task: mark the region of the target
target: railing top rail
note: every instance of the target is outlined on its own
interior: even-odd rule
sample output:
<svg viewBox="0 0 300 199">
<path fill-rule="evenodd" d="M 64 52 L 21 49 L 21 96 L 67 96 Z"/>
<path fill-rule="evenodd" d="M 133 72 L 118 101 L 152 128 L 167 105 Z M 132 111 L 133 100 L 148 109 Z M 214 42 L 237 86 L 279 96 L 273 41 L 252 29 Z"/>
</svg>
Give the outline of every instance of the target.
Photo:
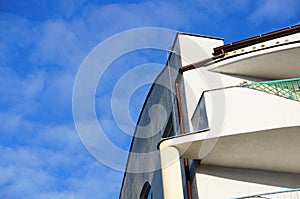
<svg viewBox="0 0 300 199">
<path fill-rule="evenodd" d="M 206 94 L 204 93 L 220 90 L 222 90 L 234 88 L 246 88 L 253 89 L 271 94 L 281 97 L 293 100 L 300 102 L 300 78 L 289 78 L 291 79 L 275 80 L 252 83 L 249 84 L 245 83 L 239 85 L 220 88 L 208 90 L 203 91 L 202 95 Z"/>
<path fill-rule="evenodd" d="M 299 81 L 300 81 L 300 78 L 290 78 L 290 79 L 274 80 L 259 82 L 252 83 L 248 84 L 243 84 L 240 86 L 251 86 L 255 85 L 268 84 L 279 83 L 284 82 Z"/>
<path fill-rule="evenodd" d="M 261 196 L 263 196 L 277 194 L 281 194 L 291 192 L 296 192 L 300 191 L 300 188 L 297 188 L 293 189 L 289 189 L 280 191 L 270 192 L 259 194 L 257 194 L 246 196 L 235 198 L 232 199 L 242 199 L 254 197 Z"/>
</svg>

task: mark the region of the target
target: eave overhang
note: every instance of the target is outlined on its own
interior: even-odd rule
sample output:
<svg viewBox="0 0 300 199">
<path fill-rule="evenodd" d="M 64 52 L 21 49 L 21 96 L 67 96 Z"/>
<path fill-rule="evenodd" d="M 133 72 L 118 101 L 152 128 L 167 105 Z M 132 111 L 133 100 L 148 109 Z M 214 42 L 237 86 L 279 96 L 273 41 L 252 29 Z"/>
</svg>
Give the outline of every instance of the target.
<svg viewBox="0 0 300 199">
<path fill-rule="evenodd" d="M 159 145 L 163 142 L 164 146 L 175 147 L 179 152 L 181 158 L 185 158 L 201 160 L 201 164 L 220 166 L 241 168 L 250 169 L 269 170 L 269 171 L 293 173 L 300 173 L 300 157 L 299 159 L 300 146 L 299 142 L 300 138 L 300 126 L 290 126 L 281 128 L 257 131 L 258 132 L 240 133 L 233 134 L 231 135 L 221 136 L 216 132 L 212 132 L 208 129 L 201 132 L 192 133 L 165 139 L 162 140 Z"/>
</svg>

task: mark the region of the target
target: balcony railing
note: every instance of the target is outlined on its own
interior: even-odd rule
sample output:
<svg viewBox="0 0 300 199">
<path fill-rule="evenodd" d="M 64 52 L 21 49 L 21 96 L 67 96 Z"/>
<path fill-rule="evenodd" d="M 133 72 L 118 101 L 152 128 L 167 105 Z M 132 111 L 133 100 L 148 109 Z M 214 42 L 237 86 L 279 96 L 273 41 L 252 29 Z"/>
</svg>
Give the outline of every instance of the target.
<svg viewBox="0 0 300 199">
<path fill-rule="evenodd" d="M 300 189 L 291 189 L 289 190 L 274 192 L 267 193 L 254 195 L 242 197 L 236 198 L 234 199 L 282 199 L 299 199 L 300 197 Z"/>
<path fill-rule="evenodd" d="M 240 86 L 242 86 L 254 89 L 272 94 L 289 99 L 293 100 L 300 101 L 300 78 L 292 78 L 294 79 L 277 80 L 271 81 L 259 82 L 248 84 L 243 84 Z"/>
</svg>

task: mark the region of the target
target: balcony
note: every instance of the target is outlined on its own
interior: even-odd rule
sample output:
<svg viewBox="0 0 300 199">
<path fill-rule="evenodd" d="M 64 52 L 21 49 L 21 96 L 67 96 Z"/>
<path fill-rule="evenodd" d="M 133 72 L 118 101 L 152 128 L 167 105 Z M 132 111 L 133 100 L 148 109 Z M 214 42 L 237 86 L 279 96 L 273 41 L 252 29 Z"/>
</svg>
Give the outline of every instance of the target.
<svg viewBox="0 0 300 199">
<path fill-rule="evenodd" d="M 300 126 L 299 79 L 289 79 L 274 81 L 262 82 L 206 91 L 204 92 L 192 118 L 192 124 L 195 132 L 168 140 L 168 145 L 176 147 L 179 152 L 181 157 L 201 160 L 201 164 L 252 169 L 266 170 L 277 172 L 300 173 L 300 159 L 298 158 L 300 150 L 299 140 L 300 138 Z"/>
<path fill-rule="evenodd" d="M 247 47 L 248 48 L 235 50 L 226 58 L 222 59 L 214 64 L 210 69 L 212 71 L 225 74 L 248 76 L 257 78 L 274 79 L 295 78 L 300 76 L 299 58 L 300 46 L 300 33 L 298 33 L 287 37 L 279 38 L 276 40 L 271 40 L 265 43 L 262 43 Z"/>
<path fill-rule="evenodd" d="M 300 189 L 291 189 L 289 190 L 274 192 L 267 193 L 254 195 L 242 197 L 236 198 L 237 199 L 274 199 L 272 198 L 281 199 L 299 199 L 300 197 Z"/>
<path fill-rule="evenodd" d="M 282 97 L 293 100 L 298 101 L 300 101 L 300 78 L 295 78 L 291 79 L 279 80 L 272 81 L 260 82 L 249 84 L 243 84 L 242 86 L 246 87 L 265 92 Z"/>
</svg>

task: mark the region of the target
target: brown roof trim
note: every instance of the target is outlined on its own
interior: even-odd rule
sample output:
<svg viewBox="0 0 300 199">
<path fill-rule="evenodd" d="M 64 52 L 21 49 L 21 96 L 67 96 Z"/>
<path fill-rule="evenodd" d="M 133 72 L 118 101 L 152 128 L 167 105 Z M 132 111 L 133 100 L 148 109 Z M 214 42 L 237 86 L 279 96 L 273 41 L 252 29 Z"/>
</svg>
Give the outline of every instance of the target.
<svg viewBox="0 0 300 199">
<path fill-rule="evenodd" d="M 300 24 L 293 26 L 279 30 L 271 32 L 257 36 L 246 39 L 228 44 L 214 48 L 214 52 L 213 55 L 217 55 L 222 53 L 222 49 L 225 53 L 227 52 L 242 48 L 259 43 L 270 40 L 285 36 L 286 36 L 300 32 Z"/>
<path fill-rule="evenodd" d="M 225 56 L 225 53 L 222 48 L 221 51 L 221 53 L 212 57 L 204 59 L 194 63 L 183 66 L 179 69 L 179 72 L 182 73 L 189 70 L 194 69 L 202 65 L 204 65 L 214 60 L 221 58 Z"/>
<path fill-rule="evenodd" d="M 209 39 L 222 40 L 223 42 L 224 38 L 223 38 L 212 36 L 204 35 L 192 33 L 182 32 L 178 32 L 178 35 L 185 35 L 197 37 L 208 38 Z"/>
</svg>

